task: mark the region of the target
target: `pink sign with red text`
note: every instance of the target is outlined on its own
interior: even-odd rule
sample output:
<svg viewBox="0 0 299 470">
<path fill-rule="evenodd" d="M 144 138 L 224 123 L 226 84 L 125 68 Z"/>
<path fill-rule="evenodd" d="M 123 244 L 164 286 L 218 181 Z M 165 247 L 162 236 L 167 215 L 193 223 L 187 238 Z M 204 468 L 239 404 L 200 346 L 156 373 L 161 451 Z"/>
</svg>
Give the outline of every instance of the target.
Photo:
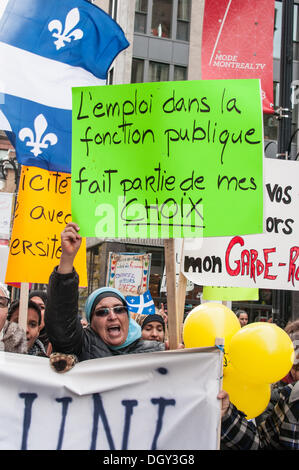
<svg viewBox="0 0 299 470">
<path fill-rule="evenodd" d="M 205 0 L 205 4 L 202 39 L 202 79 L 241 79 L 256 78 L 261 80 L 263 111 L 267 113 L 273 113 L 273 43 L 274 21 L 274 10 L 275 4 L 274 0 Z"/>
</svg>

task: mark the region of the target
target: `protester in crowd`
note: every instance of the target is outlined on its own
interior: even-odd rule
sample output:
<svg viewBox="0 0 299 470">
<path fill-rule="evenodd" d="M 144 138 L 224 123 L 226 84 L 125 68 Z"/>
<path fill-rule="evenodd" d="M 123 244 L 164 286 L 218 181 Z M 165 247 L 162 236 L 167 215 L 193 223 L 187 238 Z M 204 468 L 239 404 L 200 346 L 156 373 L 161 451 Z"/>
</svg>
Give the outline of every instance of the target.
<svg viewBox="0 0 299 470">
<path fill-rule="evenodd" d="M 43 344 L 45 348 L 46 351 L 52 349 L 49 345 L 49 340 L 45 327 L 44 316 L 47 299 L 47 292 L 43 290 L 32 290 L 29 294 L 29 300 L 31 300 L 36 304 L 39 306 L 41 313 L 41 323 L 40 328 L 39 339 Z"/>
<path fill-rule="evenodd" d="M 47 355 L 43 344 L 38 338 L 40 330 L 41 324 L 41 312 L 39 306 L 30 299 L 28 303 L 27 318 L 26 338 L 27 340 L 27 353 L 31 355 L 47 357 Z M 19 320 L 19 312 L 20 304 L 19 300 L 15 300 L 11 305 L 8 312 L 8 320 L 18 324 Z"/>
<path fill-rule="evenodd" d="M 156 341 L 163 342 L 165 341 L 165 323 L 163 317 L 159 314 L 152 314 L 150 315 L 146 315 L 143 321 L 141 326 L 142 334 L 142 338 L 146 340 Z"/>
<path fill-rule="evenodd" d="M 236 312 L 236 316 L 238 317 L 241 327 L 243 327 L 247 325 L 248 323 L 248 315 L 246 311 L 244 310 L 239 310 Z"/>
<path fill-rule="evenodd" d="M 251 421 L 247 421 L 246 416 L 230 402 L 228 392 L 222 391 L 218 394 L 218 398 L 222 400 L 222 414 L 221 437 L 221 442 L 225 444 L 226 448 L 233 450 L 255 450 L 259 449 L 270 450 L 299 450 L 299 381 L 294 384 L 286 385 L 280 392 L 278 401 L 272 411 L 266 419 L 257 426 Z"/>
<path fill-rule="evenodd" d="M 100 288 L 91 293 L 86 302 L 85 309 L 85 315 L 89 325 L 83 328 L 78 315 L 78 286 L 79 278 L 73 266 L 74 259 L 80 247 L 82 239 L 78 232 L 78 226 L 72 222 L 67 224 L 61 235 L 61 256 L 59 266 L 54 269 L 49 280 L 47 305 L 45 315 L 45 325 L 54 353 L 50 362 L 55 369 L 55 361 L 62 367 L 62 354 L 74 356 L 74 364 L 77 358 L 80 361 L 117 355 L 160 351 L 165 349 L 164 344 L 156 341 L 146 341 L 141 338 L 141 327 L 130 316 L 125 297 L 117 289 L 105 287 Z"/>
<path fill-rule="evenodd" d="M 287 376 L 273 386 L 270 402 L 265 412 L 255 419 L 255 424 L 251 421 L 246 421 L 246 416 L 231 403 L 230 403 L 228 394 L 223 390 L 218 396 L 222 401 L 222 443 L 228 448 L 233 450 L 276 449 L 280 449 L 299 450 L 299 320 L 287 324 L 285 330 L 292 340 L 295 352 L 295 356 L 293 365 Z"/>
<path fill-rule="evenodd" d="M 11 323 L 7 320 L 8 312 L 8 308 L 10 301 L 10 295 L 8 290 L 4 284 L 0 283 L 0 351 L 3 351 L 15 353 L 19 353 L 23 354 L 27 353 L 27 346 L 26 335 L 23 329 L 19 327 L 16 323 Z"/>
</svg>

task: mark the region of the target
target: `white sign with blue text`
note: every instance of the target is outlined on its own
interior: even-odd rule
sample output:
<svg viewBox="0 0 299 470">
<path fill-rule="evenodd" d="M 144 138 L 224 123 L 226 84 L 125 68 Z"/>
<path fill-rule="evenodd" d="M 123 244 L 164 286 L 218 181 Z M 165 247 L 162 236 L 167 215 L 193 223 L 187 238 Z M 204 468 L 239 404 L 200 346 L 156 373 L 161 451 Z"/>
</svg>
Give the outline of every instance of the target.
<svg viewBox="0 0 299 470">
<path fill-rule="evenodd" d="M 217 398 L 222 372 L 222 353 L 217 347 L 190 349 L 142 354 L 135 354 L 90 360 L 76 364 L 74 368 L 65 374 L 59 374 L 51 369 L 47 358 L 0 352 L 0 372 L 1 390 L 0 413 L 0 450 L 7 450 L 189 450 L 217 449 L 220 423 L 220 402 Z"/>
</svg>

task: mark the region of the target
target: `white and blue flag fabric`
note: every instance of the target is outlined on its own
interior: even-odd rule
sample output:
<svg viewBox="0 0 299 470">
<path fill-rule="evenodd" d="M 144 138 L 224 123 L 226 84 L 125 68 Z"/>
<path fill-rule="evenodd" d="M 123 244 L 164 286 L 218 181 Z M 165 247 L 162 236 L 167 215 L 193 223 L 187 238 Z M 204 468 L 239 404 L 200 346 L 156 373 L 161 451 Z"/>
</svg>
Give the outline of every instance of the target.
<svg viewBox="0 0 299 470">
<path fill-rule="evenodd" d="M 151 314 L 155 314 L 155 305 L 150 292 L 148 289 L 146 292 L 145 292 L 139 296 L 126 296 L 126 300 L 128 305 L 129 310 L 133 313 L 148 315 Z"/>
<path fill-rule="evenodd" d="M 106 85 L 107 74 L 111 64 L 117 55 L 129 45 L 122 29 L 112 18 L 101 9 L 85 0 L 0 0 L 0 129 L 5 130 L 15 146 L 18 160 L 21 164 L 38 167 L 53 171 L 71 172 L 72 87 Z"/>
</svg>

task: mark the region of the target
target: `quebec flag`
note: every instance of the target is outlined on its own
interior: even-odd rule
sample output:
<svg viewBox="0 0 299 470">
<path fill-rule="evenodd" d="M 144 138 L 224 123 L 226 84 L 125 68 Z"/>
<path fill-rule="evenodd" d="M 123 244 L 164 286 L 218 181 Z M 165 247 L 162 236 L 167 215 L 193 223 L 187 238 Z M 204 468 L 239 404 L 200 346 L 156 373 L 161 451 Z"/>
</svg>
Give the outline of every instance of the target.
<svg viewBox="0 0 299 470">
<path fill-rule="evenodd" d="M 106 85 L 107 72 L 115 57 L 129 45 L 122 29 L 107 13 L 85 0 L 0 0 L 0 129 L 5 130 L 15 146 L 18 160 L 23 165 L 39 167 L 51 171 L 71 172 L 71 161 L 72 97 L 71 88 L 78 86 L 91 86 Z"/>
<path fill-rule="evenodd" d="M 139 296 L 126 296 L 126 300 L 128 305 L 129 310 L 133 313 L 144 314 L 146 315 L 151 314 L 155 314 L 155 306 L 149 290 L 147 290 L 147 291 Z"/>
</svg>

